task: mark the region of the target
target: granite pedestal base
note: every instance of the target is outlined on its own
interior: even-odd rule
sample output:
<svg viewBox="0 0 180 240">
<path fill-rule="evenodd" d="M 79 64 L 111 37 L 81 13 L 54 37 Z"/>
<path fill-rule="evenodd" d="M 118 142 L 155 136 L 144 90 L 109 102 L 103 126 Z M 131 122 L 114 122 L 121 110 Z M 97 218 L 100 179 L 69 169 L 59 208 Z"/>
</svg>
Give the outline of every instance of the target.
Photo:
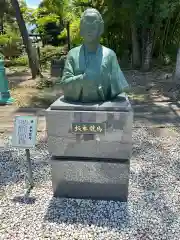
<svg viewBox="0 0 180 240">
<path fill-rule="evenodd" d="M 120 162 L 114 161 L 111 159 L 104 161 L 104 159 L 86 159 L 88 158 L 80 159 L 63 159 L 51 158 L 52 174 L 52 182 L 54 194 L 54 197 L 80 198 L 94 199 L 107 200 L 112 200 L 127 201 L 128 192 L 129 172 L 129 160 L 125 160 Z"/>
<path fill-rule="evenodd" d="M 121 96 L 114 101 L 91 105 L 85 104 L 70 104 L 65 102 L 62 97 L 52 104 L 46 112 L 46 116 L 48 137 L 48 149 L 52 156 L 51 162 L 52 170 L 52 184 L 55 197 L 61 197 L 84 198 L 94 199 L 127 201 L 128 193 L 129 172 L 130 160 L 132 149 L 132 132 L 133 114 L 131 106 L 126 96 Z M 82 129 L 84 124 L 92 124 L 92 126 L 97 126 L 94 124 L 104 124 L 104 131 L 100 132 L 96 131 L 91 134 L 83 132 L 76 133 L 72 132 L 72 123 L 81 123 Z"/>
</svg>

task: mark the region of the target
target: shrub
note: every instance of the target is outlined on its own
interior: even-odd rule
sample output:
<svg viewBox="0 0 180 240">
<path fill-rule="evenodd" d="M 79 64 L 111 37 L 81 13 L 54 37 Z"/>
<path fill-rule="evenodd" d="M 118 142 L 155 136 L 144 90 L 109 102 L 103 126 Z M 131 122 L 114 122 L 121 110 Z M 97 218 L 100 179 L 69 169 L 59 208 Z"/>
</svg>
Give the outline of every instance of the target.
<svg viewBox="0 0 180 240">
<path fill-rule="evenodd" d="M 5 65 L 6 67 L 17 66 L 28 66 L 28 56 L 26 55 L 22 55 L 22 56 L 17 57 L 19 58 L 15 58 L 9 61 L 5 61 Z"/>
<path fill-rule="evenodd" d="M 21 38 L 14 33 L 7 33 L 9 34 L 5 34 L 1 35 L 0 39 L 1 51 L 5 57 L 6 58 L 11 58 L 19 56 L 22 52 L 22 42 Z"/>
<path fill-rule="evenodd" d="M 14 64 L 18 66 L 27 66 L 28 64 L 28 56 L 26 55 L 22 55 L 24 56 L 19 56 L 18 58 L 14 59 Z"/>
<path fill-rule="evenodd" d="M 61 47 L 55 47 L 50 45 L 46 45 L 46 46 L 40 49 L 40 60 L 42 64 L 52 60 L 55 58 L 59 59 L 62 54 L 62 52 L 63 48 Z"/>
</svg>

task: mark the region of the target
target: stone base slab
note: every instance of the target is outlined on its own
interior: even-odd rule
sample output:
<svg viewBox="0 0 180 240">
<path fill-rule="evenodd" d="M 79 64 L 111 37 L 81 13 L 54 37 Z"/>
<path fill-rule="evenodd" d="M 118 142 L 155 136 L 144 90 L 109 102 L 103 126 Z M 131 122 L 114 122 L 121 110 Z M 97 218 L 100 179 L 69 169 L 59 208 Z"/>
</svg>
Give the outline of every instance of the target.
<svg viewBox="0 0 180 240">
<path fill-rule="evenodd" d="M 72 158 L 68 160 L 66 159 L 59 159 L 51 158 L 52 174 L 52 182 L 54 197 L 67 198 L 91 199 L 108 200 L 116 200 L 124 202 L 127 201 L 128 196 L 129 174 L 129 160 L 125 160 L 121 162 L 116 162 L 111 159 L 108 161 L 104 161 L 96 159 L 95 160 L 85 159 L 78 160 Z"/>
</svg>

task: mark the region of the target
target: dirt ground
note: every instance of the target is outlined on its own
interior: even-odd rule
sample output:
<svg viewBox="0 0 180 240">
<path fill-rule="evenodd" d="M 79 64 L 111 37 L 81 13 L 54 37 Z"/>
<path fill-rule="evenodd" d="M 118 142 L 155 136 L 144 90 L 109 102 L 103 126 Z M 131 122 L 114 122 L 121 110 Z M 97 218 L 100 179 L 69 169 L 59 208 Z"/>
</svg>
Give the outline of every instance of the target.
<svg viewBox="0 0 180 240">
<path fill-rule="evenodd" d="M 28 107 L 32 108 L 34 107 L 45 108 L 48 106 L 56 99 L 62 94 L 62 92 L 58 85 L 54 86 L 50 88 L 38 89 L 37 86 L 38 82 L 40 79 L 38 78 L 34 80 L 32 80 L 30 72 L 28 70 L 24 69 L 18 71 L 17 69 L 9 71 L 9 69 L 5 72 L 7 72 L 7 76 L 9 84 L 9 88 L 11 93 L 11 97 L 13 97 L 15 101 L 14 101 L 13 105 L 17 107 Z M 48 73 L 44 71 L 43 75 L 47 78 L 49 77 Z"/>
<path fill-rule="evenodd" d="M 136 102 L 134 103 L 149 102 L 174 102 L 179 101 L 180 97 L 180 84 L 174 82 L 173 79 L 173 75 L 172 70 L 169 66 L 165 68 L 161 69 L 154 69 L 150 72 L 144 73 L 139 71 L 135 71 L 133 70 L 124 72 L 127 79 L 131 86 L 130 98 L 134 100 Z"/>
<path fill-rule="evenodd" d="M 161 69 L 153 69 L 153 71 L 146 73 L 134 70 L 124 71 L 125 76 L 128 82 L 131 86 L 131 90 L 129 94 L 129 98 L 131 99 L 134 104 L 150 103 L 155 102 L 176 102 L 180 100 L 180 90 L 179 85 L 173 82 L 172 77 L 172 69 L 169 67 Z M 12 97 L 15 99 L 15 106 L 22 107 L 38 107 L 45 108 L 49 106 L 52 102 L 62 95 L 62 92 L 60 88 L 57 84 L 50 88 L 46 88 L 42 90 L 35 88 L 38 80 L 32 80 L 29 71 L 26 69 L 17 69 L 12 70 L 7 69 L 7 76 Z M 44 76 L 49 77 L 46 71 Z"/>
</svg>

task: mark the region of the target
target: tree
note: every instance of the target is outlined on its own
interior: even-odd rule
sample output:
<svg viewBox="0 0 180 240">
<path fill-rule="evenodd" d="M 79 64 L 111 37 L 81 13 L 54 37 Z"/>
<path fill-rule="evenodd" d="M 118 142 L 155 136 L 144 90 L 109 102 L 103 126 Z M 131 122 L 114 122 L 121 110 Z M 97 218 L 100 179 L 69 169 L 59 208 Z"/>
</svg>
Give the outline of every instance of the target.
<svg viewBox="0 0 180 240">
<path fill-rule="evenodd" d="M 129 55 L 127 60 L 132 59 L 133 67 L 145 71 L 149 71 L 155 58 L 163 62 L 167 55 L 172 57 L 171 59 L 175 58 L 180 39 L 180 0 L 169 1 L 171 0 L 70 0 L 43 0 L 37 10 L 30 12 L 24 4 L 24 0 L 20 0 L 19 3 L 22 15 L 26 22 L 30 22 L 38 27 L 34 30 L 40 34 L 44 43 L 50 44 L 55 46 L 67 43 L 68 33 L 67 29 L 68 23 L 70 27 L 71 45 L 74 46 L 81 44 L 81 39 L 79 35 L 79 27 L 80 17 L 83 11 L 88 7 L 93 7 L 99 10 L 102 15 L 105 22 L 105 31 L 103 37 L 102 35 L 101 43 L 114 50 L 120 59 L 128 52 Z M 15 13 L 7 14 L 8 11 L 6 6 L 6 11 L 3 18 L 5 24 L 6 23 L 7 16 L 13 25 L 12 19 Z M 2 0 L 0 4 L 5 1 L 6 0 Z M 1 16 L 2 9 L 1 7 L 0 16 Z"/>
<path fill-rule="evenodd" d="M 4 31 L 4 14 L 6 10 L 7 5 L 6 4 L 5 0 L 1 0 L 0 5 L 0 33 L 2 34 Z"/>
<path fill-rule="evenodd" d="M 30 69 L 31 69 L 32 76 L 33 80 L 39 73 L 39 69 L 36 63 L 37 63 L 37 57 L 34 53 L 33 55 L 32 47 L 32 43 L 29 38 L 29 37 L 25 23 L 25 22 L 22 15 L 18 1 L 19 0 L 11 0 L 11 3 L 15 11 L 15 14 L 19 28 L 20 30 L 24 45 L 25 45 L 26 51 L 28 55 Z"/>
<path fill-rule="evenodd" d="M 12 22 L 13 15 L 13 11 L 12 7 L 9 2 L 9 0 L 0 0 L 0 34 L 3 34 L 4 32 L 4 23 L 8 20 L 10 22 Z"/>
<path fill-rule="evenodd" d="M 70 21 L 74 21 L 75 17 L 74 19 L 75 13 L 74 15 L 73 10 L 71 7 L 71 2 L 70 4 L 68 0 L 61 0 L 63 1 L 55 0 L 43 0 L 40 4 L 37 10 L 36 9 L 32 15 L 34 17 L 31 19 L 31 23 L 36 25 L 36 32 L 37 32 L 42 36 L 42 40 L 44 44 L 50 45 L 57 46 L 66 42 L 70 45 L 69 40 L 69 34 L 67 34 L 68 36 L 63 35 L 63 36 L 59 37 L 64 29 L 66 29 L 68 33 L 68 26 Z"/>
<path fill-rule="evenodd" d="M 179 48 L 177 53 L 176 66 L 174 76 L 174 81 L 178 83 L 179 81 L 180 83 L 180 48 Z"/>
</svg>

